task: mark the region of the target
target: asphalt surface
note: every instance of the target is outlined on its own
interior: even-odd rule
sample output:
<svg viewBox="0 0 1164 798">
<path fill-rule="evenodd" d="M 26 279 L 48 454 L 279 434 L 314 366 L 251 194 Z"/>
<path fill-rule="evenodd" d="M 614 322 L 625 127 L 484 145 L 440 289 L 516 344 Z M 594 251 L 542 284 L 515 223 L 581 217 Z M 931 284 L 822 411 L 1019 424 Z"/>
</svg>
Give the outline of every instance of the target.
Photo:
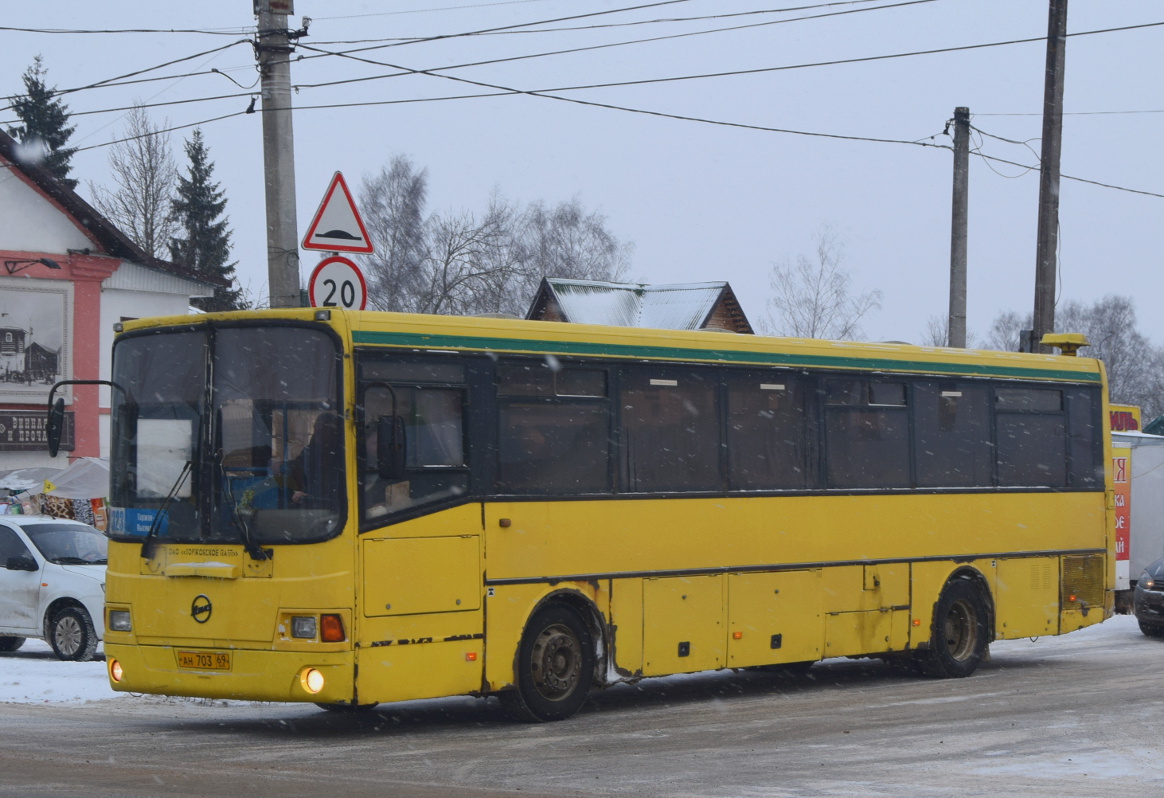
<svg viewBox="0 0 1164 798">
<path fill-rule="evenodd" d="M 463 698 L 389 705 L 360 714 L 328 714 L 309 705 L 276 705 L 128 696 L 77 704 L 0 703 L 0 795 L 7 796 L 371 796 L 782 796 L 1121 796 L 1164 789 L 1164 762 L 1159 741 L 1164 730 L 1164 640 L 1144 638 L 1131 618 L 1119 617 L 1098 627 L 1059 638 L 995 643 L 990 660 L 970 679 L 932 681 L 871 660 L 830 660 L 816 665 L 806 676 L 724 671 L 649 680 L 596 694 L 576 717 L 562 723 L 526 725 L 509 721 L 495 700 Z"/>
</svg>

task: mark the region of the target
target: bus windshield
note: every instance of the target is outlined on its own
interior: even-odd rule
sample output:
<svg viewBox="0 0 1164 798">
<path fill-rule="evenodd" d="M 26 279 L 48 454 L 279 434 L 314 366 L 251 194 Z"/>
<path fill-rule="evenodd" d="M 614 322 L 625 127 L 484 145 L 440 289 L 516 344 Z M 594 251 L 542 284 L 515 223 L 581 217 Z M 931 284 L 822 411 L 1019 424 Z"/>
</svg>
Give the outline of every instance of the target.
<svg viewBox="0 0 1164 798">
<path fill-rule="evenodd" d="M 115 537 L 146 537 L 175 542 L 238 542 L 255 545 L 317 541 L 337 533 L 343 521 L 343 421 L 339 396 L 339 345 L 329 333 L 301 326 L 198 326 L 162 333 L 147 332 L 119 339 L 114 349 L 112 413 L 113 468 L 111 534 Z"/>
</svg>

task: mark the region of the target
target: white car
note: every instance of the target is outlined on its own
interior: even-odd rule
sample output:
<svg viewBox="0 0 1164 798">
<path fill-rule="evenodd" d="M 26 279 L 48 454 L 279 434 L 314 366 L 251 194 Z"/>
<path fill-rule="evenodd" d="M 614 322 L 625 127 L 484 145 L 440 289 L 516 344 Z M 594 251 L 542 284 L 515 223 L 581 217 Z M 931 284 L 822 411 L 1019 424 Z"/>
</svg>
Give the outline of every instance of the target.
<svg viewBox="0 0 1164 798">
<path fill-rule="evenodd" d="M 103 636 L 103 611 L 108 542 L 103 534 L 88 524 L 45 516 L 21 515 L 0 515 L 0 653 L 16 651 L 29 637 L 47 640 L 60 660 L 85 661 L 93 659 L 99 641 Z"/>
</svg>

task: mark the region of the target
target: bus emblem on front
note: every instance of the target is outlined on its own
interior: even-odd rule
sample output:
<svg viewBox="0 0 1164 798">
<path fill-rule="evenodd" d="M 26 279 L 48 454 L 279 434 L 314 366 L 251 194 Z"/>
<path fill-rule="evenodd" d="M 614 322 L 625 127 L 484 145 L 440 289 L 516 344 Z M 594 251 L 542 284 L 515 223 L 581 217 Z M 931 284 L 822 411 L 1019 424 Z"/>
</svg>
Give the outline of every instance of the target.
<svg viewBox="0 0 1164 798">
<path fill-rule="evenodd" d="M 212 605 L 210 600 L 205 594 L 199 594 L 193 601 L 191 607 L 191 615 L 196 622 L 201 624 L 206 622 L 210 619 L 212 611 Z"/>
</svg>

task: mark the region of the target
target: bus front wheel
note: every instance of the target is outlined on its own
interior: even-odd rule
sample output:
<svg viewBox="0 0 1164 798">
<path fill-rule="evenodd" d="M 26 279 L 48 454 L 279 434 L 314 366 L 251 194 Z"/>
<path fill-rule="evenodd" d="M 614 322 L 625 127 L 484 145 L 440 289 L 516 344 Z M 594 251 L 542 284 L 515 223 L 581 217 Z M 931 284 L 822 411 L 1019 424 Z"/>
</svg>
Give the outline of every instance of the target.
<svg viewBox="0 0 1164 798">
<path fill-rule="evenodd" d="M 565 719 L 575 714 L 585 701 L 593 680 L 595 660 L 593 640 L 587 625 L 577 611 L 563 604 L 551 604 L 534 613 L 523 635 L 517 659 L 516 683 L 513 689 L 500 693 L 499 697 L 511 716 L 522 722 L 541 722 Z"/>
<path fill-rule="evenodd" d="M 981 592 L 974 583 L 966 579 L 957 579 L 947 585 L 936 603 L 929 647 L 918 652 L 920 668 L 926 675 L 943 678 L 959 678 L 971 675 L 978 667 L 985 655 L 989 644 L 988 610 Z"/>
</svg>

